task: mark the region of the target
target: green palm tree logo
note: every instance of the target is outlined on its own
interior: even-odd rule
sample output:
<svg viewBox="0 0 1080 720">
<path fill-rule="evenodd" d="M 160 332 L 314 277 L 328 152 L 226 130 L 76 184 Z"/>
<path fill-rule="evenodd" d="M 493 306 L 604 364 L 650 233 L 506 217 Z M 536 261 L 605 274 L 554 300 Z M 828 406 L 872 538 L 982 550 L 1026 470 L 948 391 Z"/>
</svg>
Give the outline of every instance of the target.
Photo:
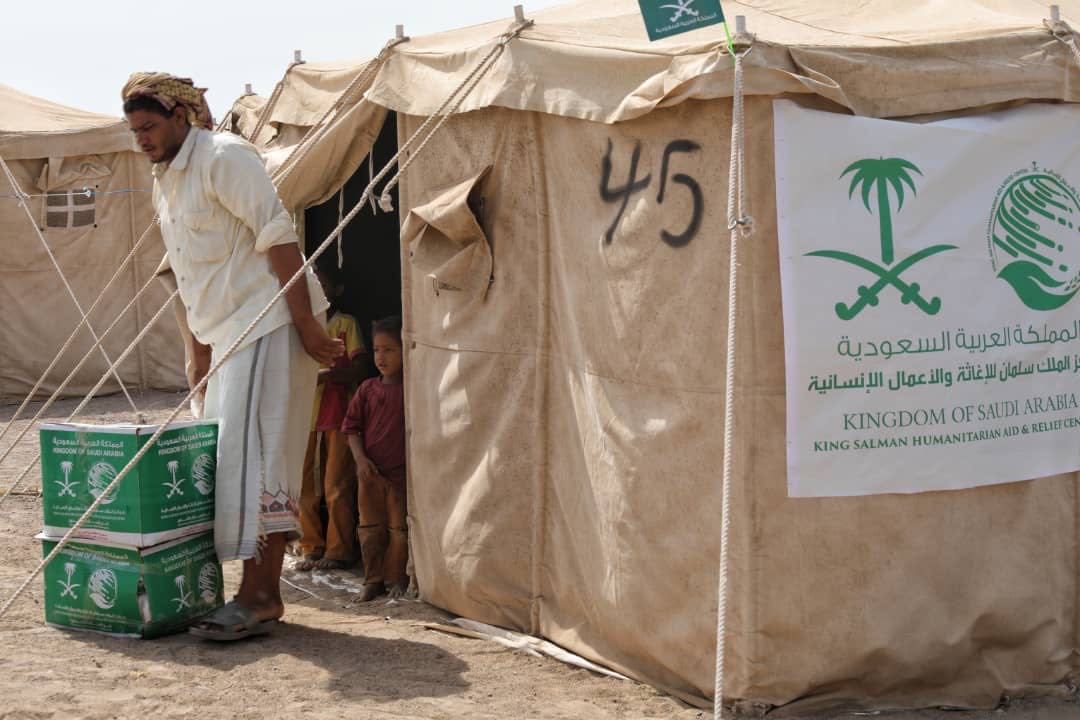
<svg viewBox="0 0 1080 720">
<path fill-rule="evenodd" d="M 956 248 L 956 246 L 940 244 L 925 248 L 894 264 L 894 232 L 891 194 L 895 194 L 897 215 L 903 209 L 906 184 L 914 195 L 918 194 L 910 170 L 922 177 L 922 171 L 910 161 L 900 158 L 866 158 L 849 164 L 840 175 L 841 179 L 854 172 L 849 189 L 849 200 L 860 186 L 862 201 L 868 212 L 874 213 L 869 201 L 876 189 L 881 264 L 845 251 L 823 250 L 807 253 L 808 256 L 823 257 L 839 260 L 862 268 L 877 276 L 876 282 L 871 286 L 861 285 L 857 288 L 858 298 L 850 304 L 838 302 L 834 309 L 841 320 L 851 320 L 867 307 L 878 306 L 879 294 L 887 287 L 895 287 L 901 294 L 901 303 L 913 304 L 928 315 L 934 315 L 941 309 L 940 297 L 925 298 L 918 282 L 908 283 L 900 276 L 915 264 L 933 255 Z"/>
</svg>

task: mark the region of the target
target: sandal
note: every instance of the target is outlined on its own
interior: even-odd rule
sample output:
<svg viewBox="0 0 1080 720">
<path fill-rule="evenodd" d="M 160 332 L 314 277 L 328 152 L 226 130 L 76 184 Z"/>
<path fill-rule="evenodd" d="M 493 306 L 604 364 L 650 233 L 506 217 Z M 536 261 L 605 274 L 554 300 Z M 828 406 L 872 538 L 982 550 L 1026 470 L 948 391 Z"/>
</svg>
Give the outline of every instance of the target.
<svg viewBox="0 0 1080 720">
<path fill-rule="evenodd" d="M 276 619 L 260 621 L 253 611 L 233 600 L 218 609 L 208 616 L 201 619 L 194 625 L 188 629 L 188 633 L 204 639 L 222 642 L 230 642 L 250 637 L 268 634 L 280 621 Z"/>
</svg>

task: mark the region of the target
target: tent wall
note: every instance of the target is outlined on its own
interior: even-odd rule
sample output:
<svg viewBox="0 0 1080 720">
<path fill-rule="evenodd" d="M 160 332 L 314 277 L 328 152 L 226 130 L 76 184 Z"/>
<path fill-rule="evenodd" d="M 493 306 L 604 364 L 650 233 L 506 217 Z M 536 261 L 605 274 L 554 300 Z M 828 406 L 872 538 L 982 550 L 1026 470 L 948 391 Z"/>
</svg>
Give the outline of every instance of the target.
<svg viewBox="0 0 1080 720">
<path fill-rule="evenodd" d="M 103 154 L 8 161 L 23 191 L 32 195 L 88 187 L 95 189 L 94 224 L 69 228 L 49 227 L 45 219 L 45 198 L 33 197 L 28 204 L 83 308 L 88 309 L 153 218 L 149 165 L 141 155 L 127 151 Z M 0 402 L 18 402 L 30 390 L 81 319 L 23 209 L 12 197 L 0 197 L 0 244 L 5 256 L 0 268 L 0 305 L 4 310 L 0 331 Z M 184 388 L 183 351 L 170 313 L 165 314 L 120 369 L 121 378 L 132 387 L 171 389 Z M 165 250 L 155 227 L 138 256 L 90 318 L 96 331 L 103 332 L 153 273 Z M 156 282 L 103 342 L 111 358 L 117 359 L 168 296 Z M 94 343 L 85 328 L 42 387 L 43 392 L 52 393 Z M 95 351 L 64 394 L 77 395 L 88 392 L 107 369 L 104 359 Z M 111 380 L 101 392 L 115 392 L 120 388 Z M 0 195 L 12 195 L 5 182 L 0 185 Z M 106 193 L 133 189 L 139 192 Z"/>
<path fill-rule="evenodd" d="M 613 126 L 528 112 L 488 109 L 454 117 L 404 178 L 402 263 L 405 325 L 411 540 L 422 596 L 436 605 L 471 618 L 541 634 L 577 652 L 686 697 L 712 696 L 719 533 L 728 248 L 726 205 L 730 102 L 691 101 Z M 726 695 L 772 705 L 846 702 L 864 707 L 993 706 L 1003 691 L 1059 681 L 1076 666 L 1078 495 L 1075 476 L 948 493 L 832 499 L 789 499 L 786 494 L 784 357 L 774 199 L 771 102 L 767 97 L 747 99 L 749 187 L 756 232 L 742 247 Z M 460 187 L 475 179 L 468 205 L 490 245 L 494 281 L 445 286 L 429 259 L 435 255 L 448 263 L 471 246 L 454 235 L 462 211 Z M 633 149 L 641 143 L 637 179 L 651 181 L 630 197 L 611 244 L 603 239 L 623 200 L 602 199 L 602 162 L 611 142 L 611 192 L 626 185 Z M 675 174 L 691 178 L 703 191 L 700 231 L 680 248 L 661 241 L 660 230 L 681 233 L 694 213 L 691 191 Z M 691 140 L 700 151 L 671 153 L 665 202 L 658 202 L 663 155 L 672 140 Z M 400 138 L 415 131 L 421 118 L 399 115 Z"/>
</svg>

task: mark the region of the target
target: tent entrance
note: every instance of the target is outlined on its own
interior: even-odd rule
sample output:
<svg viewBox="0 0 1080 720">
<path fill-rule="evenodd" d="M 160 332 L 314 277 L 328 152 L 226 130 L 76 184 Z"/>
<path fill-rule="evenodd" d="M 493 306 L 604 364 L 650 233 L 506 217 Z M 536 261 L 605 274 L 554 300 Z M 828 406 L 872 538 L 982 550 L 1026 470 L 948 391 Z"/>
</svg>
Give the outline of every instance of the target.
<svg viewBox="0 0 1080 720">
<path fill-rule="evenodd" d="M 340 273 L 345 289 L 339 304 L 340 310 L 353 316 L 358 322 L 366 347 L 371 348 L 371 326 L 374 321 L 388 316 L 401 314 L 401 274 L 399 244 L 399 222 L 397 190 L 392 191 L 395 210 L 386 213 L 369 203 L 344 230 Z M 335 228 L 339 220 L 339 207 L 345 214 L 357 203 L 368 184 L 372 169 L 376 173 L 388 163 L 397 150 L 396 114 L 389 112 L 369 157 L 349 179 L 340 191 L 325 202 L 304 210 L 305 249 L 309 255 Z M 321 267 L 336 266 L 338 262 L 337 249 L 333 247 L 327 250 L 317 263 Z"/>
</svg>

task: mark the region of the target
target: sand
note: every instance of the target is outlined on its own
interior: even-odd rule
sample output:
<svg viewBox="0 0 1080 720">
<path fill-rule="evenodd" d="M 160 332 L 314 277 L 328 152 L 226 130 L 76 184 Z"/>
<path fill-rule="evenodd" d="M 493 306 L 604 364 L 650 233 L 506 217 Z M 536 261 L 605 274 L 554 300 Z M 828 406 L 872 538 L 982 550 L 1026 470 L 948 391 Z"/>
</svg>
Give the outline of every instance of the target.
<svg viewBox="0 0 1080 720">
<path fill-rule="evenodd" d="M 287 604 L 286 622 L 270 636 L 229 645 L 208 644 L 184 634 L 151 641 L 123 639 L 47 628 L 42 621 L 41 582 L 38 578 L 0 622 L 0 720 L 63 718 L 199 718 L 427 718 L 693 719 L 713 717 L 640 684 L 609 678 L 544 657 L 539 658 L 489 642 L 424 629 L 423 623 L 448 623 L 453 616 L 419 601 L 356 602 L 361 580 L 355 571 L 300 573 L 287 566 L 282 590 Z M 4 602 L 41 559 L 40 545 L 31 538 L 40 528 L 39 473 L 31 472 L 22 488 L 0 507 L 0 540 L 7 561 L 0 566 L 0 602 Z M 886 720 L 1060 720 L 1080 718 L 1080 705 L 1064 687 L 1060 697 L 1013 701 L 992 712 L 950 712 L 935 710 L 875 715 Z M 30 432 L 0 468 L 0 491 L 6 488 L 37 453 L 37 435 Z M 90 422 L 127 422 L 133 419 L 121 395 L 93 401 L 84 417 Z M 152 420 L 162 419 L 182 398 L 170 393 L 145 393 L 135 399 Z M 76 403 L 64 400 L 46 414 L 49 419 L 65 419 Z M 226 593 L 236 590 L 239 565 L 226 564 Z M 15 407 L 0 407 L 0 423 L 6 423 Z M 22 422 L 0 442 L 5 449 Z M 845 713 L 826 713 L 815 717 L 856 717 Z"/>
</svg>

